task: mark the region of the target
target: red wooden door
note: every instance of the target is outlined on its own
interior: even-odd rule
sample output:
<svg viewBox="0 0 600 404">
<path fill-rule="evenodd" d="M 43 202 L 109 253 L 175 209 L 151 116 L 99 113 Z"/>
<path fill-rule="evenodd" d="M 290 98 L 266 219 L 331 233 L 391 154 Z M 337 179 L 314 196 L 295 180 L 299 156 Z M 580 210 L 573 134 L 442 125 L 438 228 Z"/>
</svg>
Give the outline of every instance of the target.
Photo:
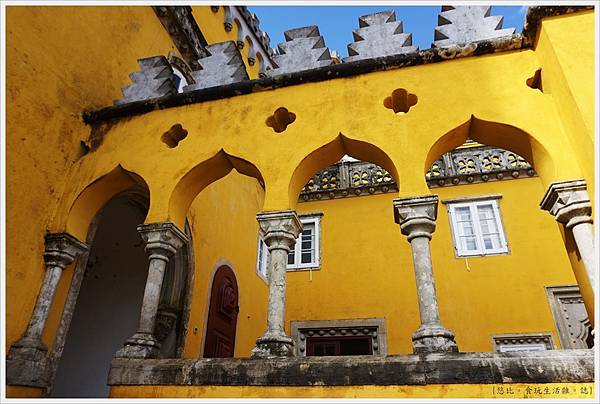
<svg viewBox="0 0 600 404">
<path fill-rule="evenodd" d="M 211 292 L 211 296 L 205 341 L 204 357 L 208 358 L 213 357 L 233 357 L 234 353 L 237 318 L 239 310 L 238 301 L 238 290 L 236 278 L 232 270 L 226 266 L 221 266 L 216 272 L 213 281 Z"/>
</svg>

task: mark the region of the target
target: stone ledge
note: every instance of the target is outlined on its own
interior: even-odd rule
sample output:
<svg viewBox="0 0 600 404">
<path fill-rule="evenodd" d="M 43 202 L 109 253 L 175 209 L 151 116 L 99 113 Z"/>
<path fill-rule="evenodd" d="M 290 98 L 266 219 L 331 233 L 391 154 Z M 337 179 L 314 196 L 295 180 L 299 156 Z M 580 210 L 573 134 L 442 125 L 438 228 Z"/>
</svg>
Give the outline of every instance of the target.
<svg viewBox="0 0 600 404">
<path fill-rule="evenodd" d="M 110 386 L 129 385 L 172 385 L 189 386 L 210 385 L 233 386 L 316 386 L 387 385 L 466 384 L 512 383 L 594 382 L 594 350 L 553 350 L 544 351 L 493 353 L 448 353 L 413 355 L 280 358 L 268 359 L 232 358 L 210 359 L 116 359 L 112 361 L 108 381 Z"/>
</svg>

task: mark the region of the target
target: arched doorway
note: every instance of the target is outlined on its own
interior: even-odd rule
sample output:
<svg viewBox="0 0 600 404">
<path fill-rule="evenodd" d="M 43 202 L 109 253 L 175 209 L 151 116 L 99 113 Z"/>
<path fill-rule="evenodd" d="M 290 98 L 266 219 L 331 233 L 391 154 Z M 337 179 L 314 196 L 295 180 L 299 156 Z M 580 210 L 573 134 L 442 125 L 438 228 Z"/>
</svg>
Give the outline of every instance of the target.
<svg viewBox="0 0 600 404">
<path fill-rule="evenodd" d="M 204 349 L 204 358 L 223 357 L 234 357 L 237 320 L 239 309 L 238 300 L 239 302 L 238 288 L 235 275 L 231 268 L 225 265 L 218 268 L 214 276 L 212 286 Z"/>
<path fill-rule="evenodd" d="M 64 345 L 64 349 L 60 358 L 50 397 L 108 397 L 110 389 L 107 385 L 107 377 L 112 357 L 126 339 L 136 331 L 148 270 L 148 262 L 143 243 L 136 229 L 138 225 L 144 222 L 148 207 L 147 198 L 137 194 L 123 193 L 110 200 L 96 217 L 89 231 L 95 234 L 87 239 L 91 247 L 85 268 L 81 268 L 83 277 Z"/>
</svg>

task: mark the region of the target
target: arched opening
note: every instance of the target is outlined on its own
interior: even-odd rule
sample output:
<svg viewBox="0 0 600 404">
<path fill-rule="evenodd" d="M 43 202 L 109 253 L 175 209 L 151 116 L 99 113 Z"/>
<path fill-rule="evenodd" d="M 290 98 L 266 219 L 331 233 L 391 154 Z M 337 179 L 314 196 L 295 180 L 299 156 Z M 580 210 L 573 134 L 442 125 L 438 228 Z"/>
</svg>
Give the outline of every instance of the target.
<svg viewBox="0 0 600 404">
<path fill-rule="evenodd" d="M 90 227 L 88 241 L 92 244 L 87 258 L 76 271 L 71 288 L 77 288 L 76 301 L 64 309 L 63 314 L 72 312 L 72 316 L 68 322 L 65 341 L 52 388 L 51 397 L 108 397 L 110 388 L 105 384 L 113 355 L 136 330 L 148 271 L 147 257 L 136 227 L 144 221 L 148 208 L 147 194 L 132 192 L 124 192 L 111 199 L 101 210 Z"/>
<path fill-rule="evenodd" d="M 353 158 L 362 162 L 370 162 L 371 166 L 358 167 L 355 171 L 348 172 L 350 177 L 346 181 L 352 186 L 354 193 L 358 189 L 363 192 L 361 186 L 372 185 L 366 188 L 368 193 L 375 189 L 374 185 L 385 182 L 399 184 L 399 175 L 390 157 L 381 149 L 369 143 L 348 138 L 340 133 L 333 141 L 315 150 L 304 158 L 294 171 L 289 186 L 289 196 L 290 206 L 295 206 L 300 194 L 307 186 L 311 187 L 310 181 L 320 170 L 338 163 L 343 163 L 342 159 L 346 156 Z M 320 186 L 321 189 L 332 191 L 340 186 L 337 182 L 343 177 L 339 175 L 334 178 L 329 177 L 324 181 L 325 177 L 319 180 L 327 187 Z M 383 191 L 387 192 L 392 188 L 388 188 Z M 346 157 L 346 161 L 350 160 Z"/>
<path fill-rule="evenodd" d="M 239 303 L 239 295 L 236 277 L 232 269 L 226 265 L 222 265 L 216 271 L 214 275 L 210 293 L 210 300 L 206 330 L 205 335 L 204 352 L 203 357 L 207 358 L 230 357 L 234 357 L 238 314 L 240 310 Z"/>
<path fill-rule="evenodd" d="M 71 283 L 52 352 L 52 364 L 51 375 L 53 381 L 50 391 L 50 397 L 108 397 L 109 389 L 106 383 L 111 361 L 115 353 L 137 329 L 148 270 L 148 259 L 137 227 L 144 223 L 149 207 L 150 196 L 148 187 L 140 177 L 119 167 L 94 182 L 81 193 L 73 205 L 68 222 L 70 229 L 81 232 L 87 230 L 86 242 L 90 247 L 89 253 L 78 261 Z M 155 333 L 162 346 L 161 357 L 181 357 L 188 325 L 191 285 L 193 281 L 193 257 L 191 242 L 178 251 L 167 267 L 162 289 Z M 186 222 L 185 230 L 191 238 L 191 231 Z"/>
<path fill-rule="evenodd" d="M 256 166 L 246 160 L 227 154 L 224 150 L 220 150 L 216 155 L 202 162 L 186 173 L 177 184 L 170 198 L 169 205 L 169 216 L 172 221 L 179 226 L 182 227 L 186 215 L 192 202 L 201 191 L 212 183 L 225 176 L 234 169 L 241 174 L 255 178 L 264 189 L 264 181 L 262 175 Z"/>
<path fill-rule="evenodd" d="M 468 121 L 447 133 L 437 140 L 430 149 L 425 162 L 424 173 L 430 187 L 435 184 L 433 180 L 440 186 L 451 183 L 458 184 L 458 176 L 465 174 L 469 183 L 472 178 L 478 178 L 484 181 L 503 178 L 506 173 L 516 179 L 524 173 L 531 176 L 537 173 L 542 177 L 553 178 L 555 173 L 555 169 L 553 161 L 546 149 L 534 138 L 524 131 L 511 125 L 482 120 L 472 116 Z M 481 146 L 490 146 L 486 149 L 479 149 L 477 154 L 469 155 L 468 148 Z M 449 157 L 448 153 L 458 149 L 465 151 Z M 469 177 L 470 172 L 473 176 Z"/>
</svg>

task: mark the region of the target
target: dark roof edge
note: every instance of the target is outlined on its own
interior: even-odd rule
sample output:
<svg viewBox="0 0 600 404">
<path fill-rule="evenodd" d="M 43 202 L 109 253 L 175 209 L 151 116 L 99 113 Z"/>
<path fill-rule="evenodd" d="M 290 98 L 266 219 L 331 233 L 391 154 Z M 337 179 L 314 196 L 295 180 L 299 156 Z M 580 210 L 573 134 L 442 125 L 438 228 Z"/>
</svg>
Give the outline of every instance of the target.
<svg viewBox="0 0 600 404">
<path fill-rule="evenodd" d="M 233 97 L 235 96 L 312 82 L 319 82 L 333 79 L 432 63 L 436 63 L 449 60 L 528 48 L 533 45 L 540 20 L 545 17 L 572 13 L 594 8 L 591 6 L 553 6 L 549 7 L 537 6 L 529 9 L 522 34 L 456 45 L 446 48 L 432 48 L 411 53 L 368 59 L 347 63 L 343 63 L 271 77 L 249 80 L 167 96 L 107 107 L 83 112 L 83 121 L 88 124 L 93 124 L 108 120 L 147 113 L 156 110 Z"/>
<path fill-rule="evenodd" d="M 523 47 L 532 47 L 536 38 L 540 21 L 544 18 L 580 12 L 594 9 L 594 5 L 586 5 L 582 6 L 535 6 L 529 7 L 526 17 L 522 32 L 523 38 Z"/>
</svg>

